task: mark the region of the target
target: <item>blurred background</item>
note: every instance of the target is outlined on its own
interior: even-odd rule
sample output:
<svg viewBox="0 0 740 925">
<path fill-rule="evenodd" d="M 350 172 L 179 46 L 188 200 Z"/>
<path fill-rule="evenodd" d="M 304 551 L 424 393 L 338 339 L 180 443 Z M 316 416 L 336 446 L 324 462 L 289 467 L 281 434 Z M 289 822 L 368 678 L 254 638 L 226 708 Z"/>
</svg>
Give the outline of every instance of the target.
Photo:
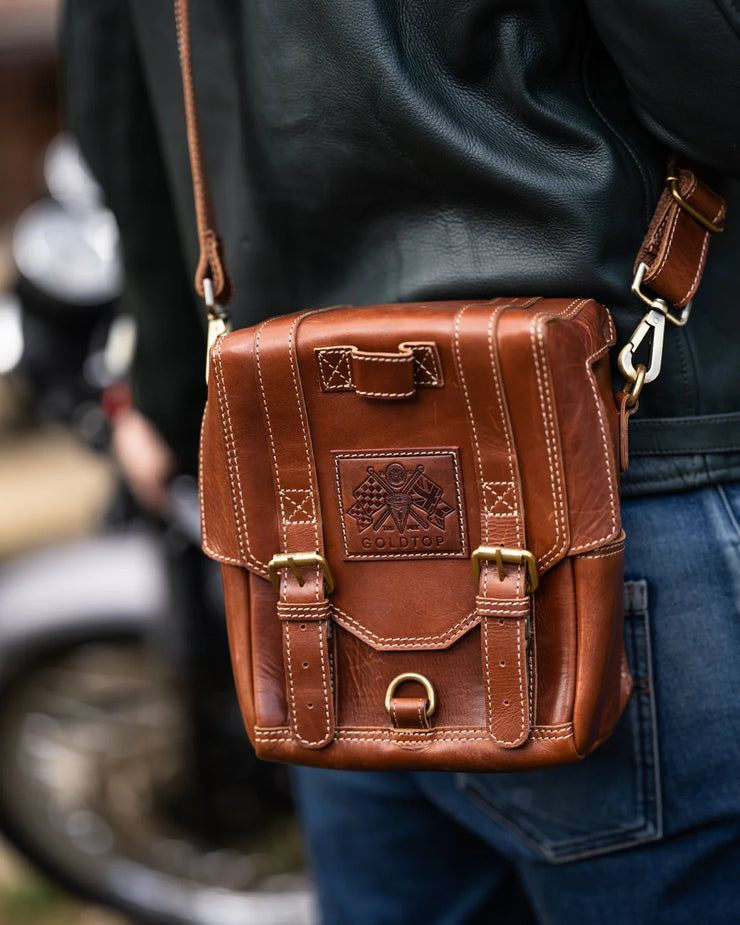
<svg viewBox="0 0 740 925">
<path fill-rule="evenodd" d="M 4 560 L 57 539 L 89 531 L 103 509 L 111 484 L 110 466 L 103 460 L 87 451 L 61 427 L 31 427 L 22 396 L 7 375 L 0 375 L 0 556 Z M 0 0 L 0 295 L 11 289 L 15 276 L 11 252 L 11 233 L 16 220 L 42 193 L 41 162 L 46 147 L 59 130 L 56 48 L 58 0 Z M 0 835 L 0 924 L 41 923 L 92 925 L 112 925 L 125 920 L 94 907 L 79 905 L 31 868 L 27 861 Z M 8 325 L 0 322 L 0 371 L 5 374 L 19 348 Z M 7 305 L 0 318 L 7 316 Z"/>
<path fill-rule="evenodd" d="M 135 345 L 135 324 L 122 310 L 123 281 L 116 224 L 62 122 L 57 57 L 58 0 L 0 0 L 0 925 L 121 925 L 127 921 L 160 925 L 305 925 L 315 919 L 284 769 L 256 762 L 244 732 L 231 682 L 217 569 L 200 552 L 196 484 L 186 477 L 170 478 L 171 457 L 155 432 L 130 406 L 127 372 Z"/>
</svg>

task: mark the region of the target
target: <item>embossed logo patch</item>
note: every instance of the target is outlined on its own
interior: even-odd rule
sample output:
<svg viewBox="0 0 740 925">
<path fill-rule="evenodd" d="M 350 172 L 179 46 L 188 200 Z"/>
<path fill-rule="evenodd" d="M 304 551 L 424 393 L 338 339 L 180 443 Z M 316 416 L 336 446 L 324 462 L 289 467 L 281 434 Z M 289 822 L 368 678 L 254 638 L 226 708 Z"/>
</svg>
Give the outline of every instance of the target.
<svg viewBox="0 0 740 925">
<path fill-rule="evenodd" d="M 336 479 L 346 558 L 369 558 L 431 556 L 462 557 L 466 555 L 461 489 L 457 453 L 454 449 L 379 451 L 356 453 L 335 453 Z"/>
</svg>

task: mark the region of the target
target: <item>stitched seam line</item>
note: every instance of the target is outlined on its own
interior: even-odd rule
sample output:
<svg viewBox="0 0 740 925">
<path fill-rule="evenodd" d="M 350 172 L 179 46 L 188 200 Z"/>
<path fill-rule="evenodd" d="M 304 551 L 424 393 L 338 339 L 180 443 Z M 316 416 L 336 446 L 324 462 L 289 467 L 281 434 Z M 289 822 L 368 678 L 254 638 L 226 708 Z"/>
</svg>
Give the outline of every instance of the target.
<svg viewBox="0 0 740 925">
<path fill-rule="evenodd" d="M 543 329 L 547 319 L 543 316 L 530 328 L 530 337 L 538 392 L 540 397 L 542 418 L 544 426 L 546 447 L 549 463 L 550 482 L 556 509 L 556 531 L 553 545 L 542 558 L 541 565 L 543 569 L 553 561 L 561 551 L 560 547 L 564 541 L 566 528 L 560 470 L 554 444 L 558 441 L 555 431 L 554 417 L 550 401 L 552 397 L 549 384 L 543 381 L 547 365 Z M 572 306 L 586 304 L 586 300 L 575 300 L 564 310 L 563 317 L 567 317 Z"/>
<path fill-rule="evenodd" d="M 245 535 L 247 534 L 246 517 L 242 492 L 238 474 L 235 442 L 231 419 L 228 397 L 223 380 L 222 343 L 223 339 L 219 338 L 214 354 L 217 362 L 213 365 L 216 373 L 216 389 L 218 397 L 227 454 L 227 460 L 233 508 L 240 514 L 236 519 L 236 525 L 237 543 L 241 557 L 245 559 L 245 553 L 240 525 L 240 518 L 243 525 Z"/>
<path fill-rule="evenodd" d="M 705 232 L 704 238 L 699 262 L 693 279 L 680 301 L 688 300 L 694 288 L 698 285 L 698 281 L 702 274 L 705 262 L 710 236 L 709 232 Z"/>
<path fill-rule="evenodd" d="M 502 484 L 511 489 L 513 496 L 513 502 L 509 507 L 516 516 L 516 545 L 521 546 L 521 531 L 520 500 L 518 496 L 518 487 L 516 482 L 512 443 L 510 433 L 510 424 L 503 399 L 500 367 L 493 340 L 493 326 L 500 314 L 493 311 L 490 317 L 488 327 L 488 336 L 489 352 L 494 382 L 494 388 L 507 448 L 507 464 L 509 480 L 501 483 L 481 481 L 484 493 L 487 487 L 494 484 Z M 517 595 L 520 591 L 520 575 L 517 574 Z"/>
<path fill-rule="evenodd" d="M 484 741 L 489 737 L 484 729 L 474 735 L 453 734 L 447 735 L 440 735 L 435 729 L 427 730 L 410 730 L 399 733 L 395 728 L 361 735 L 346 733 L 340 730 L 335 733 L 335 741 L 359 742 L 386 741 L 392 742 L 407 739 L 411 742 L 415 739 L 429 739 L 433 742 Z M 254 738 L 267 744 L 273 743 L 296 742 L 292 736 L 268 736 L 261 732 L 257 731 Z M 563 740 L 572 738 L 573 734 L 572 730 L 561 734 L 551 734 L 530 733 L 528 738 L 539 740 Z"/>
<path fill-rule="evenodd" d="M 412 397 L 415 393 L 415 389 L 404 392 L 391 392 L 367 391 L 356 388 L 355 391 L 357 395 L 364 397 L 374 397 L 399 398 Z"/>
<path fill-rule="evenodd" d="M 479 622 L 479 616 L 474 612 L 469 615 L 447 631 L 436 636 L 418 637 L 381 637 L 366 628 L 335 605 L 331 604 L 332 614 L 342 618 L 336 620 L 341 626 L 345 623 L 363 632 L 356 633 L 358 637 L 372 643 L 381 644 L 402 643 L 410 647 L 420 647 L 430 643 L 453 642 L 459 636 Z"/>
<path fill-rule="evenodd" d="M 301 735 L 298 718 L 296 699 L 293 677 L 292 658 L 290 643 L 290 622 L 284 622 L 285 632 L 288 669 L 288 676 L 291 699 L 291 712 L 293 723 L 293 730 L 295 738 L 305 746 L 311 746 L 320 745 L 328 739 L 330 730 L 330 720 L 325 673 L 325 664 L 323 652 L 323 640 L 322 633 L 323 627 L 319 627 L 319 637 L 322 671 L 322 679 L 324 691 L 324 701 L 326 721 L 325 726 L 325 734 L 322 739 L 310 740 Z"/>
<path fill-rule="evenodd" d="M 199 445 L 199 480 L 201 496 L 200 503 L 201 545 L 203 549 L 210 557 L 229 564 L 239 565 L 243 564 L 240 560 L 227 556 L 216 551 L 211 545 L 208 539 L 206 526 L 205 509 L 202 498 L 203 475 L 204 469 L 204 447 L 203 434 L 201 430 Z M 238 526 L 237 528 L 237 543 L 238 541 Z"/>
<path fill-rule="evenodd" d="M 351 371 L 348 353 L 343 349 L 338 350 L 318 350 L 317 354 L 322 388 L 328 391 L 334 390 L 349 389 L 354 387 L 351 377 Z M 339 380 L 338 384 L 333 384 L 335 375 Z M 344 369 L 339 368 L 344 365 Z"/>
<path fill-rule="evenodd" d="M 485 482 L 481 453 L 478 440 L 476 427 L 466 379 L 463 367 L 460 343 L 460 325 L 464 313 L 476 303 L 471 303 L 464 306 L 458 311 L 455 321 L 455 357 L 460 381 L 463 387 L 463 391 L 473 438 L 480 486 Z M 482 519 L 485 544 L 489 545 L 488 511 L 486 507 L 485 494 L 481 487 L 481 498 L 484 514 Z M 483 584 L 484 594 L 487 594 L 487 568 L 483 568 Z M 494 304 L 495 299 L 485 304 Z"/>
<path fill-rule="evenodd" d="M 456 735 L 461 734 L 471 735 L 475 734 L 482 739 L 488 739 L 488 731 L 484 726 L 472 727 L 440 726 L 433 729 L 416 731 L 411 729 L 408 734 L 423 734 L 427 735 L 431 733 Z M 543 724 L 533 726 L 530 731 L 530 736 L 545 737 L 552 735 L 561 735 L 566 736 L 573 733 L 573 725 L 571 721 L 566 723 L 549 725 Z M 387 727 L 340 727 L 337 731 L 337 736 L 349 738 L 370 733 L 387 734 L 393 731 Z M 277 727 L 255 727 L 255 734 L 264 737 L 282 736 L 290 733 L 290 729 L 284 725 Z"/>
<path fill-rule="evenodd" d="M 607 558 L 623 554 L 624 548 L 623 546 L 611 552 L 605 553 L 596 554 L 586 553 L 581 557 L 584 559 L 594 559 Z"/>
<path fill-rule="evenodd" d="M 315 549 L 319 551 L 319 533 L 317 520 L 316 497 L 318 491 L 317 482 L 313 468 L 307 433 L 305 417 L 295 366 L 295 334 L 298 324 L 309 313 L 305 313 L 296 317 L 291 326 L 288 337 L 288 347 L 291 373 L 294 386 L 296 402 L 298 407 L 299 417 L 304 444 L 305 455 L 309 476 L 309 490 L 311 494 L 311 501 Z M 317 602 L 319 598 L 319 584 L 317 581 L 316 590 Z"/>
<path fill-rule="evenodd" d="M 358 362 L 369 363 L 402 363 L 407 364 L 413 360 L 413 353 L 410 349 L 406 354 L 398 356 L 387 356 L 379 354 L 375 354 L 369 355 L 358 352 L 353 352 L 353 359 Z"/>
<path fill-rule="evenodd" d="M 262 332 L 268 322 L 264 322 L 260 326 L 256 337 L 255 346 L 259 384 L 267 426 L 273 464 L 274 477 L 277 484 L 277 494 L 281 512 L 280 525 L 283 537 L 283 549 L 287 551 L 288 547 L 287 540 L 287 529 L 280 478 L 277 455 L 262 372 L 261 357 L 260 349 Z M 286 591 L 282 588 L 282 597 L 285 598 Z"/>
<path fill-rule="evenodd" d="M 611 537 L 617 529 L 617 513 L 614 498 L 614 483 L 612 477 L 608 448 L 608 440 L 602 412 L 597 392 L 593 370 L 590 364 L 602 351 L 601 349 L 586 359 L 586 370 L 588 379 L 594 399 L 601 432 L 605 463 L 609 487 L 609 499 L 612 521 L 611 531 L 604 536 L 572 548 L 570 553 L 574 553 L 598 543 L 603 542 Z"/>
</svg>

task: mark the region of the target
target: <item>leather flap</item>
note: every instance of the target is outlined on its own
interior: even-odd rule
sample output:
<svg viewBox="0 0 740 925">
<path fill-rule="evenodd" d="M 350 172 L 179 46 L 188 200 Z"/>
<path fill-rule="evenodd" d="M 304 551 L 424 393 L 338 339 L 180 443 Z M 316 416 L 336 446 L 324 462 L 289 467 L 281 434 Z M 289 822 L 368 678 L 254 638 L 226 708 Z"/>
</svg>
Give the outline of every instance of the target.
<svg viewBox="0 0 740 925">
<path fill-rule="evenodd" d="M 283 549 L 284 526 L 312 520 L 314 503 L 320 507 L 326 557 L 337 584 L 331 600 L 335 620 L 375 648 L 446 648 L 478 622 L 470 555 L 481 543 L 483 517 L 498 525 L 523 504 L 526 535 L 521 544 L 535 555 L 540 576 L 566 555 L 594 549 L 619 536 L 616 409 L 612 398 L 607 352 L 615 337 L 609 313 L 592 300 L 496 300 L 486 304 L 491 313 L 484 315 L 489 362 L 462 376 L 459 313 L 467 303 L 438 303 L 327 309 L 296 316 L 290 339 L 271 337 L 272 322 L 225 336 L 214 344 L 201 454 L 204 549 L 218 561 L 243 566 L 266 578 L 268 562 Z M 409 398 L 381 401 L 352 390 L 326 391 L 326 348 L 351 346 L 375 354 L 398 355 L 400 344 L 433 344 L 444 387 L 417 388 Z M 290 472 L 274 476 L 275 444 L 297 400 L 301 408 L 302 443 L 315 473 L 316 490 L 291 487 Z M 503 438 L 499 448 L 476 446 L 475 415 L 500 415 Z M 479 484 L 480 452 L 508 453 L 510 477 Z M 290 377 L 277 390 L 265 371 L 277 357 L 283 362 L 290 353 Z M 265 382 L 274 391 L 266 408 Z"/>
</svg>

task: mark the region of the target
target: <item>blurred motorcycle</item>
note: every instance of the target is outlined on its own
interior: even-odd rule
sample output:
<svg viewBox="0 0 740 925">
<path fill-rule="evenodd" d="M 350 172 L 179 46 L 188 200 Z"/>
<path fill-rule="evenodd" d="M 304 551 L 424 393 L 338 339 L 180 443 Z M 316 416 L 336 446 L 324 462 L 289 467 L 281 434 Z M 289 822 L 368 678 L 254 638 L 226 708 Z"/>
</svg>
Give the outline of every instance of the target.
<svg viewBox="0 0 740 925">
<path fill-rule="evenodd" d="M 302 870 L 301 851 L 284 769 L 256 761 L 245 734 L 231 680 L 218 569 L 201 554 L 195 480 L 181 476 L 171 484 L 167 508 L 159 523 L 144 515 L 121 481 L 99 533 L 12 559 L 0 565 L 0 831 L 49 875 L 73 891 L 151 925 L 306 925 L 314 920 L 311 889 Z M 29 383 L 38 415 L 68 422 L 90 446 L 105 450 L 110 434 L 99 396 L 112 403 L 121 399 L 120 378 L 130 360 L 134 337 L 130 320 L 116 313 L 122 283 L 115 224 L 70 140 L 61 136 L 46 154 L 45 176 L 50 195 L 22 216 L 14 232 L 13 253 L 19 276 L 14 292 L 0 300 L 0 367 Z"/>
</svg>

